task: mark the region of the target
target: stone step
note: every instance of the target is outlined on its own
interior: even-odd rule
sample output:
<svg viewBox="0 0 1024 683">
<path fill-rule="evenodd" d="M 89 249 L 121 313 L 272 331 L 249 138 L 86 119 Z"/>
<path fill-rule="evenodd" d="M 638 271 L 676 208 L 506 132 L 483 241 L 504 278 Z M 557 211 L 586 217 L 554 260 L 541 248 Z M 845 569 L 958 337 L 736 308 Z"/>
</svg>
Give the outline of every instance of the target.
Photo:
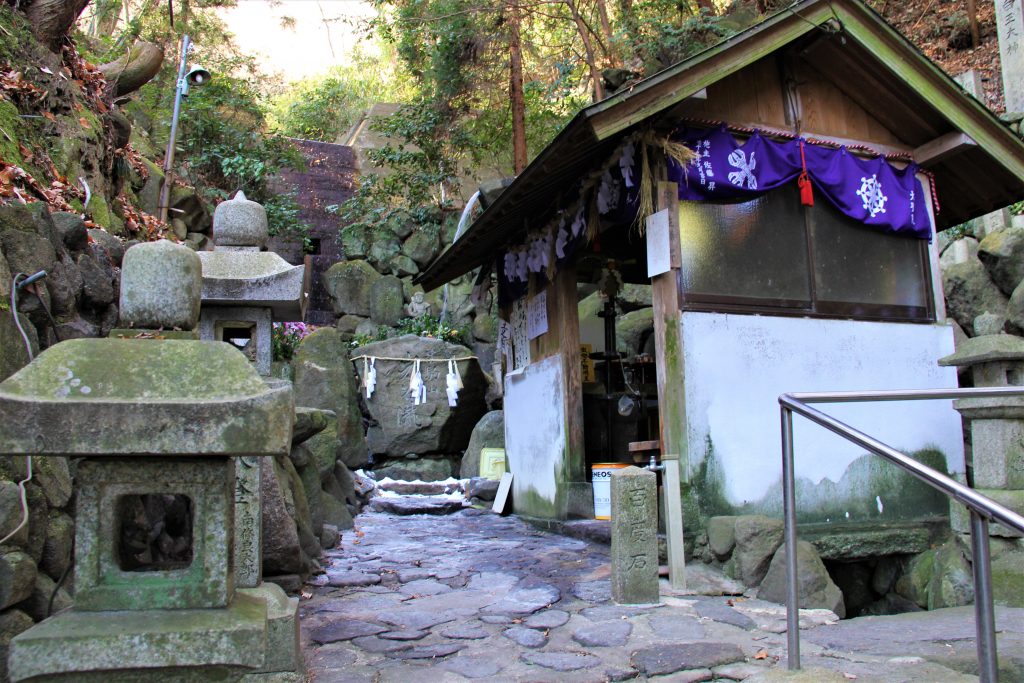
<svg viewBox="0 0 1024 683">
<path fill-rule="evenodd" d="M 392 492 L 401 495 L 425 495 L 429 496 L 444 495 L 459 492 L 464 492 L 464 485 L 462 481 L 451 478 L 446 480 L 426 482 L 418 480 L 412 481 L 407 481 L 385 478 L 377 482 L 377 486 L 380 490 Z"/>
<path fill-rule="evenodd" d="M 452 514 L 465 508 L 467 504 L 463 498 L 459 497 L 414 495 L 403 496 L 379 496 L 372 499 L 369 506 L 373 511 L 382 512 L 398 515 L 418 515 L 422 514 L 435 515 L 443 515 Z"/>
</svg>

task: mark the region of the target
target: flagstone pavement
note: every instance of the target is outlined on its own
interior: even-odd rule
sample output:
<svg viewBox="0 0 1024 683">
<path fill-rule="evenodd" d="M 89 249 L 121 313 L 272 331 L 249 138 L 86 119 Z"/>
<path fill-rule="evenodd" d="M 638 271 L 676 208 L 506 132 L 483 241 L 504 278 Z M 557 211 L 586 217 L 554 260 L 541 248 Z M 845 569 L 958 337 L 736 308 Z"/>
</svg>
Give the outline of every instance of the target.
<svg viewBox="0 0 1024 683">
<path fill-rule="evenodd" d="M 616 606 L 610 599 L 608 547 L 600 544 L 539 531 L 519 519 L 468 508 L 452 516 L 400 515 L 364 511 L 336 549 L 327 552 L 326 572 L 309 587 L 301 608 L 303 646 L 311 678 L 315 683 L 489 681 L 593 681 L 650 680 L 680 682 L 716 680 L 840 682 L 969 681 L 978 679 L 960 672 L 976 669 L 973 610 L 969 607 L 886 617 L 867 617 L 836 622 L 828 612 L 814 611 L 802 615 L 802 673 L 789 673 L 786 664 L 785 612 L 781 606 L 744 597 L 672 595 L 664 582 L 660 606 Z M 999 609 L 997 621 L 1005 680 L 1024 680 L 1024 610 Z"/>
</svg>

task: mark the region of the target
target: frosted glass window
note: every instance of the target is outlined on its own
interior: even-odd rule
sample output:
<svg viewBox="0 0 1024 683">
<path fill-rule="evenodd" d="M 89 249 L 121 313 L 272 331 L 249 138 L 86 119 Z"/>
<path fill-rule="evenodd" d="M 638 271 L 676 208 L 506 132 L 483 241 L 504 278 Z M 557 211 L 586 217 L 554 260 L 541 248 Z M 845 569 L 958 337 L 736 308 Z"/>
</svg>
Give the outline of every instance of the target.
<svg viewBox="0 0 1024 683">
<path fill-rule="evenodd" d="M 923 266 L 922 246 L 925 242 L 916 238 L 895 235 L 864 226 L 844 216 L 826 202 L 819 202 L 812 212 L 813 257 L 815 265 L 816 298 L 820 301 L 923 307 L 927 306 L 926 272 Z"/>
<path fill-rule="evenodd" d="M 723 204 L 704 202 L 680 202 L 681 254 L 682 258 L 681 279 L 684 294 L 709 295 L 766 300 L 810 301 L 810 285 L 805 222 L 797 194 L 793 192 L 772 192 L 747 202 Z"/>
<path fill-rule="evenodd" d="M 930 274 L 926 259 L 926 243 L 916 238 L 887 233 L 847 218 L 821 197 L 813 208 L 801 206 L 796 188 L 782 188 L 752 200 L 734 203 L 680 202 L 681 282 L 683 307 L 701 310 L 772 311 L 789 310 L 798 314 L 874 319 L 931 320 Z"/>
</svg>

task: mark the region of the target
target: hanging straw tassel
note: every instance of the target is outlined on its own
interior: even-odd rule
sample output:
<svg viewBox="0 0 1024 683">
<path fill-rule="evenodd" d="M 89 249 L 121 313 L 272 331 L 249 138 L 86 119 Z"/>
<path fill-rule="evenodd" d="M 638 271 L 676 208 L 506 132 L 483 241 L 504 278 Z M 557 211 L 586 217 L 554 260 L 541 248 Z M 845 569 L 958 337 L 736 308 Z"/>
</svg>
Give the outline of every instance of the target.
<svg viewBox="0 0 1024 683">
<path fill-rule="evenodd" d="M 651 129 L 638 136 L 641 154 L 639 192 L 639 205 L 633 226 L 641 236 L 645 233 L 646 217 L 655 212 L 655 201 L 654 197 L 655 177 L 662 175 L 667 166 L 667 159 L 672 159 L 684 167 L 696 157 L 696 153 L 683 144 L 672 140 L 667 137 L 660 137 Z"/>
</svg>

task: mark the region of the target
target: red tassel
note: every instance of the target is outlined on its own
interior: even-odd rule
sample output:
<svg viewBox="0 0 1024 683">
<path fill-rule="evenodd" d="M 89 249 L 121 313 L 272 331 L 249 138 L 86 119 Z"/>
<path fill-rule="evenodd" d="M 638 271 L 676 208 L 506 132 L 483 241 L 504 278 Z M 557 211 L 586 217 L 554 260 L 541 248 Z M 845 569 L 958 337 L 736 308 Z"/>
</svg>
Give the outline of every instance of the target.
<svg viewBox="0 0 1024 683">
<path fill-rule="evenodd" d="M 801 203 L 803 206 L 814 207 L 814 202 L 813 187 L 810 178 L 806 172 L 802 172 L 798 177 L 798 184 L 800 191 Z"/>
<path fill-rule="evenodd" d="M 802 139 L 799 144 L 801 157 L 802 171 L 798 178 L 798 186 L 800 190 L 801 203 L 803 206 L 814 207 L 813 187 L 807 171 L 807 167 L 804 152 L 804 143 Z"/>
</svg>

